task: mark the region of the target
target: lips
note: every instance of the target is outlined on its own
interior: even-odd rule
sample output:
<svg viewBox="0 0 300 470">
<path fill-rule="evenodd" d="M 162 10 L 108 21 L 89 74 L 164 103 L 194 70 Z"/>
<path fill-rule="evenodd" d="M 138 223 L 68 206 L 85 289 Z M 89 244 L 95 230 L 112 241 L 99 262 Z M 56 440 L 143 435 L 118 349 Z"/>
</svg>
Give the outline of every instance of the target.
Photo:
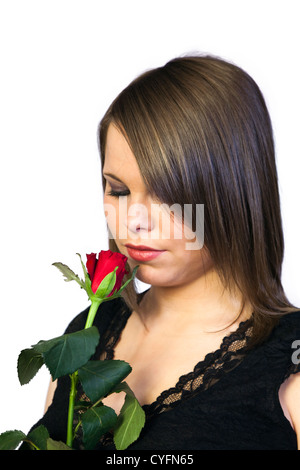
<svg viewBox="0 0 300 470">
<path fill-rule="evenodd" d="M 143 245 L 138 245 L 126 244 L 125 246 L 127 247 L 128 253 L 131 258 L 137 261 L 143 262 L 144 261 L 149 261 L 156 258 L 166 251 L 164 250 L 157 250 L 147 246 Z"/>
</svg>

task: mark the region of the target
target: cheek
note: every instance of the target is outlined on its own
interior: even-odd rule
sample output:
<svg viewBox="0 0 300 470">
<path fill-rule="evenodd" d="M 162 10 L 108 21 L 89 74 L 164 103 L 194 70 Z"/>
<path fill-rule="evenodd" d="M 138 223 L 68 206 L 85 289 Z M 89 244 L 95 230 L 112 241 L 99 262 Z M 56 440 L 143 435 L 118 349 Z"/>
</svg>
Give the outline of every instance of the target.
<svg viewBox="0 0 300 470">
<path fill-rule="evenodd" d="M 186 258 L 187 265 L 190 266 L 189 270 L 193 276 L 201 276 L 205 274 L 214 269 L 214 264 L 210 255 L 205 246 L 199 250 L 188 250 Z"/>
<path fill-rule="evenodd" d="M 195 242 L 191 244 L 191 242 L 183 237 L 181 240 L 174 240 L 170 241 L 170 248 L 173 256 L 170 259 L 170 272 L 176 272 L 179 279 L 188 279 L 197 277 L 202 275 L 213 267 L 213 262 L 208 251 L 204 245 L 201 249 L 197 249 L 198 244 Z M 187 250 L 187 245 L 193 247 L 188 249 Z"/>
<path fill-rule="evenodd" d="M 172 209 L 166 204 L 155 204 L 151 204 L 151 208 L 152 234 L 151 234 L 154 239 L 168 240 L 170 241 L 183 240 L 183 227 L 182 223 L 181 216 L 175 215 Z"/>
<path fill-rule="evenodd" d="M 118 210 L 119 210 L 118 206 L 119 205 L 114 202 L 110 200 L 112 199 L 105 196 L 104 197 L 104 204 L 103 204 L 105 216 L 108 227 L 110 231 L 111 232 L 110 237 L 116 239 L 118 234 L 118 226 L 119 214 Z"/>
<path fill-rule="evenodd" d="M 196 233 L 189 225 L 184 223 L 184 218 L 180 206 L 175 212 L 171 211 L 162 204 L 163 208 L 158 210 L 154 214 L 156 221 L 155 225 L 160 235 L 160 238 L 170 240 L 178 240 L 184 243 L 185 250 L 198 251 L 203 247 L 203 239 L 202 232 L 203 222 L 201 217 L 197 217 L 196 224 Z M 184 212 L 184 213 L 186 217 L 186 212 Z"/>
</svg>

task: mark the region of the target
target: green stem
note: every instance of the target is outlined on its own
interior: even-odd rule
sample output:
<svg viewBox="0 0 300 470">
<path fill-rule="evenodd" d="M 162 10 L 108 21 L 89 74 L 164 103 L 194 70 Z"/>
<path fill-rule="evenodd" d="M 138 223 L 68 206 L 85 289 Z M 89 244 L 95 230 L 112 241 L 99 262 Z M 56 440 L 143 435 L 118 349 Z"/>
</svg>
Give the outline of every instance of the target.
<svg viewBox="0 0 300 470">
<path fill-rule="evenodd" d="M 102 301 L 102 299 L 96 299 L 98 300 L 93 300 L 90 307 L 86 322 L 85 326 L 85 330 L 86 329 L 92 326 L 95 316 Z"/>
<path fill-rule="evenodd" d="M 69 398 L 68 420 L 67 427 L 67 437 L 66 444 L 71 448 L 72 448 L 73 442 L 73 424 L 74 412 L 74 408 L 76 393 L 76 389 L 78 377 L 77 378 L 78 374 L 76 370 L 71 376 L 71 388 Z"/>
<path fill-rule="evenodd" d="M 73 430 L 74 408 L 77 388 L 78 378 L 78 373 L 76 370 L 71 376 L 71 386 L 69 398 L 68 420 L 67 425 L 67 437 L 66 444 L 71 448 L 72 448 L 74 436 Z M 98 300 L 93 300 L 91 305 L 89 311 L 84 329 L 90 328 L 92 326 L 95 316 L 102 301 L 102 299 L 96 299 Z"/>
</svg>

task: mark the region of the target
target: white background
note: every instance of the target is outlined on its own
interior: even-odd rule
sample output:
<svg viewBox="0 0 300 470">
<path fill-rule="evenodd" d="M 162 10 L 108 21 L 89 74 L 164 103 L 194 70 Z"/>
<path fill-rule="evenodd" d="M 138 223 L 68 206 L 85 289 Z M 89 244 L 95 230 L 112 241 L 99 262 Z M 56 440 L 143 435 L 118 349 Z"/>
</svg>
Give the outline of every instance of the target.
<svg viewBox="0 0 300 470">
<path fill-rule="evenodd" d="M 44 367 L 29 385 L 20 386 L 17 377 L 16 365 L 19 351 L 41 340 L 60 335 L 73 317 L 88 305 L 86 294 L 74 283 L 65 283 L 60 272 L 50 265 L 57 260 L 65 263 L 81 275 L 81 269 L 76 252 L 85 253 L 107 249 L 106 232 L 102 209 L 101 180 L 96 134 L 98 123 L 111 101 L 133 78 L 146 69 L 162 65 L 171 58 L 185 53 L 206 52 L 231 60 L 248 71 L 260 86 L 268 104 L 274 126 L 286 245 L 286 253 L 283 270 L 283 283 L 291 301 L 300 306 L 298 267 L 300 262 L 299 237 L 299 44 L 299 0 L 184 0 L 119 1 L 71 0 L 0 0 L 0 132 L 1 249 L 0 398 L 0 432 L 15 428 L 26 432 L 42 416 L 49 376 Z"/>
</svg>

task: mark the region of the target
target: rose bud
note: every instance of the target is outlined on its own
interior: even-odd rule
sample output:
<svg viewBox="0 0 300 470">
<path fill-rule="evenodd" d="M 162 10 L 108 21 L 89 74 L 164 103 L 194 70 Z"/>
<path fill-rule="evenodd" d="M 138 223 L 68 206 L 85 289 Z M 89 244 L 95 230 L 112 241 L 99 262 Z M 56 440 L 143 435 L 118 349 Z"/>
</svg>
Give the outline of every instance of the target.
<svg viewBox="0 0 300 470">
<path fill-rule="evenodd" d="M 91 283 L 91 288 L 94 293 L 96 293 L 98 288 L 105 277 L 110 273 L 118 266 L 116 273 L 116 282 L 112 290 L 106 297 L 110 296 L 116 291 L 120 289 L 125 274 L 127 274 L 125 267 L 127 261 L 127 257 L 117 252 L 116 253 L 109 250 L 99 252 L 98 260 L 95 253 L 87 254 L 87 260 L 86 265 L 87 271 L 90 277 Z"/>
</svg>

